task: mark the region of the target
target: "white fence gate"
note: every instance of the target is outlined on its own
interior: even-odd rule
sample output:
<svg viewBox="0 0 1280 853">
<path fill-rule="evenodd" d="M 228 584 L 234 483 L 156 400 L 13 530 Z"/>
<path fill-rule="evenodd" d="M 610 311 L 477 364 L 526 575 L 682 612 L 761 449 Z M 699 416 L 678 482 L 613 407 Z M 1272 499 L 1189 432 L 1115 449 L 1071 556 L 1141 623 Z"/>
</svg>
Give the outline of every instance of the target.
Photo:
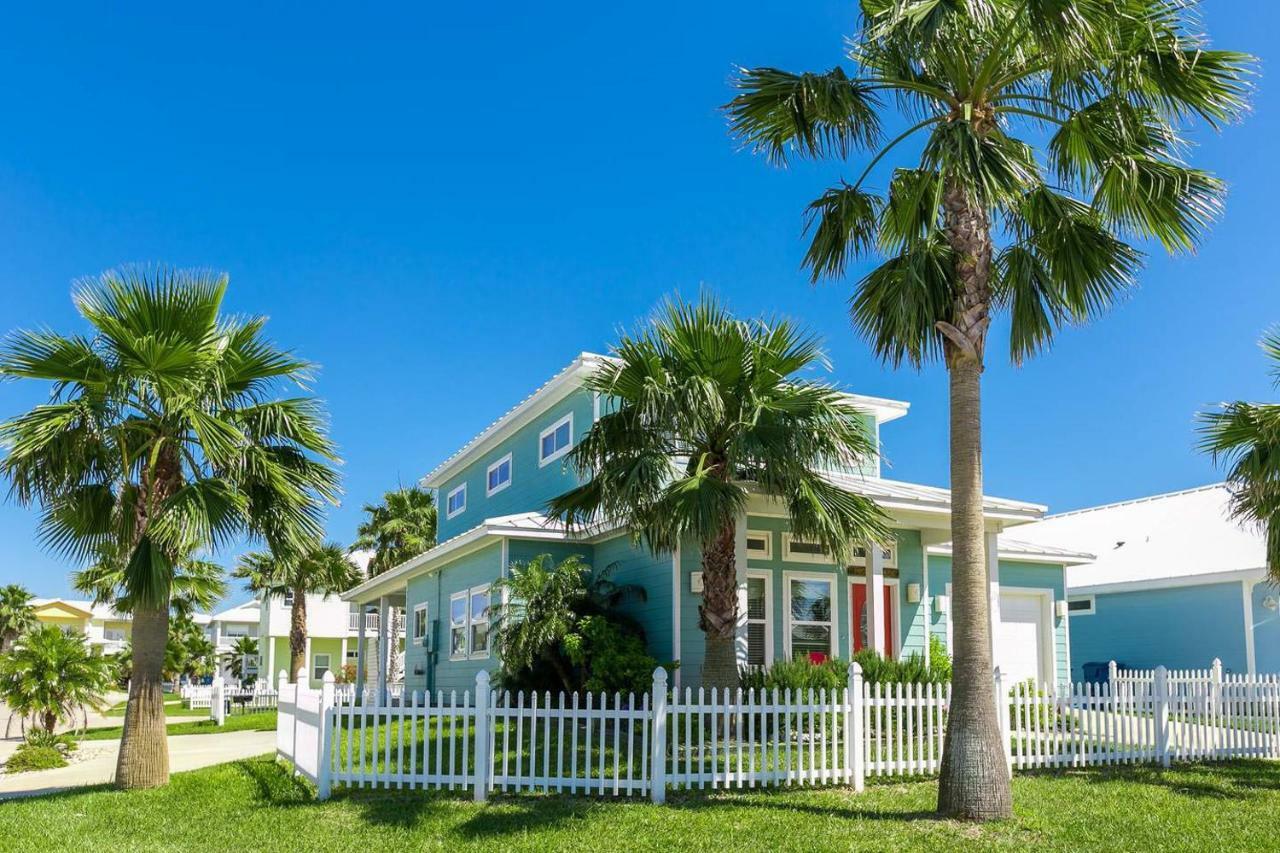
<svg viewBox="0 0 1280 853">
<path fill-rule="evenodd" d="M 854 663 L 846 687 L 833 691 L 668 691 L 666 670 L 656 669 L 651 692 L 639 695 L 494 693 L 487 672 L 478 674 L 474 692 L 409 693 L 383 704 L 337 695 L 329 673 L 319 691 L 280 679 L 277 751 L 328 796 L 333 786 L 470 790 L 478 801 L 492 792 L 538 791 L 605 796 L 645 796 L 662 803 L 668 790 L 839 784 L 861 790 L 866 776 L 923 776 L 939 771 L 951 694 L 949 684 L 863 684 L 861 668 Z M 992 686 L 1001 711 L 1010 770 L 1258 757 L 1280 759 L 1280 676 L 1171 676 L 1163 667 L 1146 674 L 1129 672 L 1107 684 L 1005 686 L 997 669 Z"/>
</svg>

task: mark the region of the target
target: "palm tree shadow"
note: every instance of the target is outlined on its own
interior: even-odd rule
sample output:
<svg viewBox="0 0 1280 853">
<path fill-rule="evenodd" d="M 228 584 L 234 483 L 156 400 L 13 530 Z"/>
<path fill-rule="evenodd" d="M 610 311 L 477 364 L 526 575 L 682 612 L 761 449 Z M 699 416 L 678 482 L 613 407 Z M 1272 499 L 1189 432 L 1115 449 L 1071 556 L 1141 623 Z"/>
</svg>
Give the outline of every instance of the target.
<svg viewBox="0 0 1280 853">
<path fill-rule="evenodd" d="M 317 804 L 314 790 L 288 767 L 279 761 L 268 761 L 247 759 L 234 762 L 233 766 L 252 781 L 256 788 L 256 799 L 260 804 L 278 808 L 293 808 Z"/>
<path fill-rule="evenodd" d="M 1164 788 L 1181 795 L 1208 800 L 1246 800 L 1260 792 L 1280 790 L 1280 765 L 1262 760 L 1239 760 L 1217 764 L 1177 765 L 1170 769 L 1148 766 L 1124 766 L 1065 771 L 1066 775 L 1096 785 L 1144 785 Z M 1062 770 L 1020 771 L 1019 776 L 1038 777 L 1062 776 Z"/>
</svg>

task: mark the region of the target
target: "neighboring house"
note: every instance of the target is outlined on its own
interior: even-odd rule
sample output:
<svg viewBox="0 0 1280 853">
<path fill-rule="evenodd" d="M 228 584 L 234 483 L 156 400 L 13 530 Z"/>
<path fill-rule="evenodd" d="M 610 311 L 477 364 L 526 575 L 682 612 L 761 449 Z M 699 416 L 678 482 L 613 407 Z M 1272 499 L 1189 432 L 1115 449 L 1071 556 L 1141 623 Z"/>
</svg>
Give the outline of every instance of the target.
<svg viewBox="0 0 1280 853">
<path fill-rule="evenodd" d="M 105 654 L 114 654 L 123 650 L 131 639 L 131 618 L 129 614 L 120 614 L 109 605 L 97 604 L 87 600 L 56 598 L 34 598 L 32 604 L 37 620 L 43 624 L 57 625 L 67 631 L 73 631 L 84 635 L 88 644 L 100 648 Z M 209 625 L 210 617 L 206 614 L 195 614 L 193 618 L 196 624 Z"/>
<path fill-rule="evenodd" d="M 256 600 L 250 601 L 212 614 L 208 630 L 209 639 L 215 646 L 218 659 L 218 673 L 225 678 L 231 678 L 229 655 L 240 638 L 247 637 L 258 639 L 261 616 L 260 602 Z M 261 655 L 244 656 L 243 669 L 247 676 L 257 679 L 261 674 Z"/>
<path fill-rule="evenodd" d="M 600 415 L 602 401 L 582 386 L 583 379 L 606 357 L 585 353 L 437 467 L 422 483 L 437 492 L 439 513 L 437 546 L 343 595 L 363 608 L 405 607 L 408 616 L 406 690 L 469 690 L 479 669 L 496 669 L 490 630 L 500 611 L 490 588 L 511 563 L 546 553 L 558 560 L 579 554 L 595 567 L 615 566 L 614 581 L 643 585 L 648 600 L 628 607 L 645 629 L 650 652 L 661 661 L 679 661 L 676 683 L 698 685 L 705 641 L 698 627 L 700 557 L 698 544 L 689 541 L 674 554 L 653 555 L 614 526 L 570 535 L 542 515 L 548 500 L 579 482 L 564 456 Z M 769 498 L 753 498 L 739 527 L 738 560 L 742 606 L 738 653 L 743 664 L 767 664 L 780 659 L 817 654 L 845 657 L 866 644 L 892 656 L 928 652 L 928 634 L 949 641 L 949 493 L 947 489 L 883 479 L 878 458 L 860 469 L 832 470 L 830 481 L 875 498 L 891 516 L 897 539 L 893 547 L 837 567 L 818 545 L 792 537 L 784 507 Z M 991 584 L 995 660 L 1011 679 L 1065 680 L 1070 668 L 1066 633 L 1063 567 L 1088 555 L 1011 541 L 1000 530 L 1041 519 L 1044 506 L 988 497 L 984 502 L 992 564 L 999 563 Z M 850 394 L 875 431 L 908 413 L 907 403 Z"/>
<path fill-rule="evenodd" d="M 1019 537 L 1035 542 L 1064 542 L 1098 555 L 1094 561 L 1068 569 L 1071 653 L 1075 680 L 1085 678 L 1084 665 L 1115 660 L 1124 668 L 1207 669 L 1217 657 L 1228 672 L 1280 672 L 1280 618 L 1276 615 L 1280 591 L 1266 579 L 1264 531 L 1231 518 L 1229 507 L 1230 494 L 1225 484 L 1213 485 L 1058 514 L 1019 531 Z"/>
</svg>

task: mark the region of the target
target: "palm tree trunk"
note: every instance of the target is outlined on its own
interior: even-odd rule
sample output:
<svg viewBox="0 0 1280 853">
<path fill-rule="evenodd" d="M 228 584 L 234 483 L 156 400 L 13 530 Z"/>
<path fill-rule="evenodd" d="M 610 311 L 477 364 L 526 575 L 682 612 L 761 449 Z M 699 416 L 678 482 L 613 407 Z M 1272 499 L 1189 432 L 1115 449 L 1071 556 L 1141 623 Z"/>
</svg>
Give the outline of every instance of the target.
<svg viewBox="0 0 1280 853">
<path fill-rule="evenodd" d="M 738 591 L 735 554 L 736 524 L 730 520 L 715 540 L 703 549 L 702 559 L 703 579 L 702 603 L 699 608 L 700 626 L 705 636 L 705 652 L 701 680 L 704 687 L 733 689 L 739 685 L 739 677 L 736 642 L 736 631 L 738 619 Z"/>
<path fill-rule="evenodd" d="M 306 651 L 307 617 L 306 613 L 305 592 L 300 588 L 295 588 L 293 593 L 294 599 L 291 611 L 291 624 L 289 637 L 290 647 L 290 681 L 296 683 L 299 671 L 307 668 Z"/>
<path fill-rule="evenodd" d="M 945 816 L 976 820 L 1011 818 L 1012 800 L 997 707 L 993 695 L 991 639 L 982 506 L 981 377 L 990 303 L 989 280 L 991 257 L 990 223 L 985 209 L 972 201 L 958 184 L 950 183 L 944 196 L 945 226 L 954 255 L 958 298 L 952 323 L 938 326 L 947 339 L 946 348 L 950 390 L 950 436 L 952 564 L 952 635 L 954 646 L 951 704 L 946 733 L 938 798 L 938 812 Z"/>
<path fill-rule="evenodd" d="M 125 789 L 149 788 L 167 784 L 169 775 L 163 693 L 163 665 L 169 625 L 169 607 L 166 601 L 161 607 L 136 607 L 132 617 L 132 670 L 121 742 L 116 769 L 116 786 Z"/>
</svg>

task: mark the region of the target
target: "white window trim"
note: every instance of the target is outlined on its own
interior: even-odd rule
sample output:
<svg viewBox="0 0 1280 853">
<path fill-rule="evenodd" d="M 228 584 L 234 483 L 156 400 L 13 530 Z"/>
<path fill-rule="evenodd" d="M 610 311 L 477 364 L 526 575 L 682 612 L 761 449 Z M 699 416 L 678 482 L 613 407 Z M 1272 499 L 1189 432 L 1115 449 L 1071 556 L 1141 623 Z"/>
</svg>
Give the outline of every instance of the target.
<svg viewBox="0 0 1280 853">
<path fill-rule="evenodd" d="M 469 649 L 469 590 L 465 589 L 450 595 L 449 622 L 449 632 L 448 636 L 449 648 L 449 657 L 450 661 L 466 660 Z M 454 631 L 460 627 L 464 633 L 464 642 L 462 651 L 458 653 L 454 651 L 452 639 Z M 460 599 L 464 605 L 462 622 L 456 625 L 453 620 L 453 602 Z"/>
<path fill-rule="evenodd" d="M 765 617 L 762 621 L 765 628 L 765 647 L 764 666 L 768 669 L 772 664 L 774 659 L 773 610 L 773 572 L 750 570 L 746 573 L 748 578 L 757 578 L 765 580 Z M 753 620 L 745 617 L 745 622 L 749 625 Z"/>
<path fill-rule="evenodd" d="M 771 560 L 773 556 L 773 551 L 772 547 L 773 539 L 773 532 L 765 530 L 758 530 L 748 529 L 747 534 L 748 538 L 757 537 L 763 538 L 765 543 L 765 548 L 763 552 L 751 550 L 748 546 L 747 555 L 748 559 Z"/>
<path fill-rule="evenodd" d="M 452 519 L 466 511 L 467 495 L 467 484 L 464 482 L 447 493 L 445 505 L 446 505 L 446 519 Z M 460 491 L 463 497 L 461 506 L 455 510 L 448 509 L 453 497 L 459 493 Z"/>
<path fill-rule="evenodd" d="M 414 606 L 413 611 L 413 617 L 412 624 L 414 645 L 423 645 L 426 633 L 429 628 L 427 616 L 428 604 L 424 602 Z M 419 612 L 423 612 L 423 633 L 418 635 L 417 628 L 418 628 L 417 615 Z"/>
<path fill-rule="evenodd" d="M 569 452 L 573 445 L 574 436 L 573 413 L 570 412 L 539 433 L 538 444 L 539 467 L 542 467 L 561 458 Z M 542 448 L 544 439 L 555 432 L 567 422 L 569 429 L 569 438 L 564 447 L 558 449 L 548 456 L 543 457 Z"/>
<path fill-rule="evenodd" d="M 1096 615 L 1096 596 L 1092 595 L 1084 596 L 1068 596 L 1068 604 L 1067 613 L 1068 617 L 1092 615 Z M 1073 602 L 1088 601 L 1088 609 L 1084 610 L 1072 610 L 1070 606 Z"/>
<path fill-rule="evenodd" d="M 330 653 L 314 653 L 312 657 L 311 672 L 313 680 L 319 680 L 323 679 L 323 672 L 317 675 L 319 661 L 322 657 L 325 661 L 324 671 L 332 672 L 332 657 Z"/>
<path fill-rule="evenodd" d="M 467 599 L 467 633 L 468 659 L 477 660 L 489 659 L 492 645 L 492 637 L 488 630 L 492 625 L 492 600 L 489 583 L 480 586 L 469 588 Z M 471 649 L 472 627 L 476 622 L 472 620 L 471 598 L 479 594 L 484 594 L 489 600 L 486 610 L 489 614 L 484 621 L 486 628 L 486 648 L 482 653 L 476 653 Z"/>
<path fill-rule="evenodd" d="M 791 659 L 791 635 L 792 631 L 791 602 L 791 580 L 813 580 L 824 581 L 830 584 L 831 594 L 830 634 L 831 642 L 830 658 L 838 657 L 839 629 L 839 595 L 837 591 L 840 577 L 833 573 L 821 573 L 798 571 L 783 571 L 784 652 L 784 659 Z M 828 624 L 824 623 L 805 621 L 796 624 Z"/>
<path fill-rule="evenodd" d="M 798 562 L 835 566 L 834 557 L 828 553 L 824 554 L 792 553 L 792 543 L 795 538 L 791 533 L 783 533 L 782 537 L 783 561 Z M 809 543 L 809 540 L 799 539 L 798 541 Z"/>
<path fill-rule="evenodd" d="M 888 617 L 893 645 L 892 653 L 895 660 L 902 659 L 902 640 L 899 623 L 901 602 L 899 589 L 900 579 L 896 578 L 883 578 L 884 587 L 894 589 L 891 598 L 891 608 Z M 854 641 L 852 620 L 853 590 L 854 585 L 867 585 L 867 578 L 850 578 L 850 593 L 849 604 L 851 613 L 849 625 L 850 631 L 850 640 L 849 655 L 853 654 L 853 645 Z"/>
<path fill-rule="evenodd" d="M 888 568 L 898 568 L 898 555 L 896 546 L 890 545 L 882 548 L 883 554 L 883 567 Z M 859 555 L 855 553 L 851 553 L 848 565 L 859 567 L 866 567 L 868 564 L 866 553 L 865 553 L 867 546 L 859 545 L 854 548 L 862 548 L 865 554 Z"/>
<path fill-rule="evenodd" d="M 486 471 L 486 497 L 491 497 L 501 492 L 510 486 L 512 482 L 513 476 L 512 453 L 507 454 L 489 465 Z M 489 485 L 491 474 L 505 462 L 508 466 L 508 475 L 506 481 L 491 489 Z"/>
</svg>

